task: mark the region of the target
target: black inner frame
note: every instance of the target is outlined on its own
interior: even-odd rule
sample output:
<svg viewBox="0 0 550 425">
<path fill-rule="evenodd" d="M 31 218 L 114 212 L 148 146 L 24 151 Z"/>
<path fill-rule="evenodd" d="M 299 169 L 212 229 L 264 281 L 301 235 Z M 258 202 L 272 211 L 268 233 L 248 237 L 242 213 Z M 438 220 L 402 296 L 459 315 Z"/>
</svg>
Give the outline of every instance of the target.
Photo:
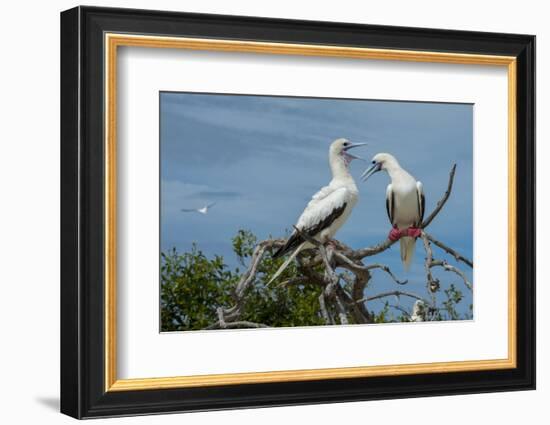
<svg viewBox="0 0 550 425">
<path fill-rule="evenodd" d="M 535 389 L 535 36 L 365 25 L 123 9 L 78 7 L 61 13 L 61 346 L 61 411 L 73 417 L 82 418 L 185 411 L 318 403 Z M 504 370 L 421 374 L 413 375 L 254 384 L 192 388 L 112 392 L 104 392 L 104 134 L 104 32 L 127 33 L 377 48 L 516 56 L 517 62 L 517 368 Z"/>
</svg>

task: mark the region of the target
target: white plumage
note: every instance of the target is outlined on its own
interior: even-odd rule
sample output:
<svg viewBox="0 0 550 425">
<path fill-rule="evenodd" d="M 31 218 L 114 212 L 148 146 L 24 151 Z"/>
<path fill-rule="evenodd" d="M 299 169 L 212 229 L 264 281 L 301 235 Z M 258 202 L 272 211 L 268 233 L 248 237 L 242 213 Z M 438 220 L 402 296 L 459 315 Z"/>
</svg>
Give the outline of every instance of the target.
<svg viewBox="0 0 550 425">
<path fill-rule="evenodd" d="M 365 144 L 354 144 L 346 139 L 337 139 L 331 145 L 329 151 L 329 163 L 333 177 L 329 185 L 325 186 L 314 195 L 297 221 L 295 227 L 308 236 L 324 243 L 332 239 L 338 230 L 348 218 L 358 199 L 358 190 L 348 168 L 351 161 L 357 157 L 349 153 L 349 149 Z M 304 240 L 300 233 L 294 230 L 285 244 L 274 253 L 272 257 L 276 258 L 291 252 L 291 254 L 271 279 L 269 283 L 275 280 L 285 269 L 301 250 L 312 247 L 312 244 Z"/>
<path fill-rule="evenodd" d="M 426 307 L 425 303 L 421 300 L 416 300 L 413 306 L 411 316 L 411 321 L 416 322 L 421 322 L 426 320 Z"/>
<path fill-rule="evenodd" d="M 329 218 L 333 214 L 343 208 L 343 212 L 329 225 L 316 234 L 314 238 L 324 243 L 333 237 L 336 232 L 347 219 L 356 203 L 358 198 L 358 190 L 353 182 L 344 183 L 338 180 L 337 184 L 332 184 L 323 188 L 313 196 L 311 200 L 297 222 L 296 227 L 301 230 L 313 228 Z"/>
<path fill-rule="evenodd" d="M 400 166 L 395 157 L 386 153 L 379 153 L 372 158 L 373 166 L 362 175 L 364 180 L 368 179 L 372 174 L 382 170 L 387 172 L 391 180 L 386 190 L 386 207 L 389 220 L 393 227 L 388 237 L 393 240 L 400 240 L 401 259 L 406 270 L 410 267 L 414 254 L 416 238 L 420 235 L 419 227 L 423 221 L 425 201 L 422 183 L 416 179 Z"/>
</svg>

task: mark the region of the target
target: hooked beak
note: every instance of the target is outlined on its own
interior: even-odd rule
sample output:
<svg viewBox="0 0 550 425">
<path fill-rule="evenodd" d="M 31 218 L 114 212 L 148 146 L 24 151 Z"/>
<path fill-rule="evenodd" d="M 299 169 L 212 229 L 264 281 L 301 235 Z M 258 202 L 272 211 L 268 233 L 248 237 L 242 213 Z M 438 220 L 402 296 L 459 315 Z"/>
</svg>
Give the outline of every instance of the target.
<svg viewBox="0 0 550 425">
<path fill-rule="evenodd" d="M 381 170 L 381 163 L 375 163 L 375 164 L 364 172 L 361 176 L 362 180 L 365 181 L 371 176 L 377 172 Z"/>
<path fill-rule="evenodd" d="M 351 161 L 351 160 L 356 159 L 360 160 L 365 161 L 365 159 L 358 156 L 352 154 L 348 152 L 351 149 L 362 146 L 366 146 L 368 144 L 366 143 L 352 143 L 343 149 L 344 151 L 345 156 Z"/>
</svg>

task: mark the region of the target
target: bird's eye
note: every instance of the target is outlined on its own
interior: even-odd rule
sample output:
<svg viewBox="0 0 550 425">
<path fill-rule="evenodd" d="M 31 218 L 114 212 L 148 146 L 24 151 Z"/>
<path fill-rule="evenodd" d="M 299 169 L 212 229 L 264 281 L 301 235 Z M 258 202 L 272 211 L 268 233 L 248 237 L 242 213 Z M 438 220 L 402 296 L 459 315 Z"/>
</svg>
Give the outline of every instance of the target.
<svg viewBox="0 0 550 425">
<path fill-rule="evenodd" d="M 376 161 L 374 160 L 373 159 L 372 164 L 376 164 Z"/>
</svg>

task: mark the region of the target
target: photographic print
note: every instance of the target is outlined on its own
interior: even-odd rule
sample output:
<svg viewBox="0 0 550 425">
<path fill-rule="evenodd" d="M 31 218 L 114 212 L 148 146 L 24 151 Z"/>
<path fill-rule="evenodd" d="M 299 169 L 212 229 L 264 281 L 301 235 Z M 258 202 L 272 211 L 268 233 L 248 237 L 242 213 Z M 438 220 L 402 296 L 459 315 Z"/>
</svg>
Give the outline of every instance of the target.
<svg viewBox="0 0 550 425">
<path fill-rule="evenodd" d="M 160 304 L 161 332 L 232 329 L 399 323 L 401 327 L 436 321 L 473 320 L 473 104 L 176 92 L 160 92 Z"/>
</svg>

